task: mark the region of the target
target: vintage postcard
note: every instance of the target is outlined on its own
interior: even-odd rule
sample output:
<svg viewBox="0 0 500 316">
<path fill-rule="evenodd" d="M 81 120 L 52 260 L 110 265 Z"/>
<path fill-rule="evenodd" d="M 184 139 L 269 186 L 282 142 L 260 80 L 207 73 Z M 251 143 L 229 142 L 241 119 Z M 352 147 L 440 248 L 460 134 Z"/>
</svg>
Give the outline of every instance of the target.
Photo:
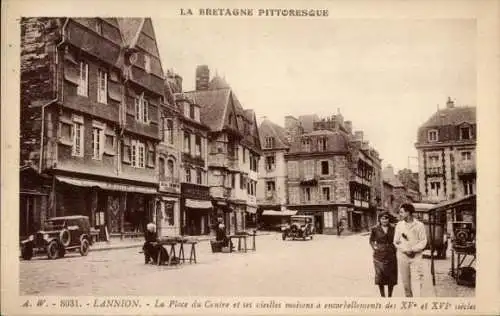
<svg viewBox="0 0 500 316">
<path fill-rule="evenodd" d="M 500 313 L 499 224 L 499 99 L 500 1 L 55 1 L 10 0 L 2 2 L 2 315 L 179 314 L 472 314 L 491 315 Z"/>
</svg>

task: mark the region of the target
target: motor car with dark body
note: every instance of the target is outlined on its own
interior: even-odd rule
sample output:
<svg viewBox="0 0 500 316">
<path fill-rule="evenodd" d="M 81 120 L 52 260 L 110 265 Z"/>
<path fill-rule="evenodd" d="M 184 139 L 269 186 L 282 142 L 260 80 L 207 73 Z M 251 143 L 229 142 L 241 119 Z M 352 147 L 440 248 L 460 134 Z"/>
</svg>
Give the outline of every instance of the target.
<svg viewBox="0 0 500 316">
<path fill-rule="evenodd" d="M 292 240 L 299 239 L 307 240 L 308 236 L 312 240 L 315 232 L 315 229 L 313 224 L 314 220 L 314 216 L 302 215 L 295 215 L 290 217 L 290 224 L 286 225 L 287 226 L 282 227 L 282 239 L 285 240 L 288 238 L 292 238 Z"/>
<path fill-rule="evenodd" d="M 45 253 L 49 259 L 63 258 L 67 251 L 79 251 L 82 256 L 86 256 L 92 243 L 89 220 L 88 216 L 76 215 L 73 216 L 55 217 L 49 219 L 44 222 L 43 229 L 34 234 L 29 236 L 26 240 L 21 241 L 20 249 L 21 251 L 21 257 L 25 260 L 29 260 L 36 254 Z"/>
</svg>

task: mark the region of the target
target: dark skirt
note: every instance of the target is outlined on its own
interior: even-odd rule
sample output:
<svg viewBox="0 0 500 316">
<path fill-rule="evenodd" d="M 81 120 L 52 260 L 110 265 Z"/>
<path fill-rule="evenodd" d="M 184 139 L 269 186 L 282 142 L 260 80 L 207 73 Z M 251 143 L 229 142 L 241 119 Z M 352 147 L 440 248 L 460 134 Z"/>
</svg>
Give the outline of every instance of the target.
<svg viewBox="0 0 500 316">
<path fill-rule="evenodd" d="M 389 260 L 379 260 L 375 258 L 373 259 L 375 271 L 375 284 L 380 285 L 397 285 L 398 274 L 397 265 L 397 260 L 395 256 Z"/>
</svg>

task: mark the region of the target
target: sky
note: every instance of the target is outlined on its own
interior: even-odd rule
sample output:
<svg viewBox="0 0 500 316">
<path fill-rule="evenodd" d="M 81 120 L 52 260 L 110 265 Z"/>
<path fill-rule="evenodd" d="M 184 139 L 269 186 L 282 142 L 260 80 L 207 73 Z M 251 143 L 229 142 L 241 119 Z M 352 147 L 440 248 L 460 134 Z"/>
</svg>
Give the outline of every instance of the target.
<svg viewBox="0 0 500 316">
<path fill-rule="evenodd" d="M 352 120 L 354 130 L 364 130 L 364 137 L 379 153 L 385 166 L 391 164 L 396 171 L 408 167 L 418 171 L 417 152 L 414 146 L 418 128 L 439 108 L 444 108 L 449 95 L 458 106 L 476 106 L 476 26 L 474 20 L 462 19 L 302 19 L 205 19 L 157 18 L 153 21 L 164 72 L 170 68 L 183 77 L 183 90 L 194 90 L 196 65 L 209 65 L 211 77 L 216 74 L 224 76 L 244 107 L 254 109 L 258 120 L 265 117 L 283 126 L 286 114 L 296 116 L 317 113 L 320 117 L 333 115 L 340 111 L 346 120 Z"/>
</svg>

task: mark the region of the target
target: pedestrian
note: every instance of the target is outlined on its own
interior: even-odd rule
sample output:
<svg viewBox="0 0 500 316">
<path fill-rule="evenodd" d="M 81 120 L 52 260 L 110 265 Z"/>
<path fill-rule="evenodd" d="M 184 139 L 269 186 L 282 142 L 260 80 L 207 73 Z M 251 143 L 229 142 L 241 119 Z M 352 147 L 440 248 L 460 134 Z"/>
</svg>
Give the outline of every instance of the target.
<svg viewBox="0 0 500 316">
<path fill-rule="evenodd" d="M 424 275 L 423 272 L 422 253 L 427 244 L 427 238 L 424 224 L 412 216 L 416 210 L 412 204 L 406 203 L 401 206 L 399 211 L 400 219 L 395 228 L 394 243 L 397 249 L 397 255 L 399 270 L 406 297 L 421 296 Z M 412 284 L 415 289 L 416 293 L 412 290 Z"/>
<path fill-rule="evenodd" d="M 228 238 L 225 230 L 225 226 L 222 218 L 218 218 L 218 223 L 216 226 L 216 241 L 218 241 L 222 243 L 223 247 L 227 247 L 229 246 L 233 249 L 232 244 L 230 240 L 230 238 Z"/>
<path fill-rule="evenodd" d="M 388 297 L 392 297 L 393 288 L 397 283 L 398 274 L 397 267 L 396 249 L 393 243 L 395 231 L 395 228 L 390 223 L 390 214 L 387 212 L 382 212 L 379 216 L 379 224 L 371 229 L 371 232 L 369 242 L 373 250 L 373 260 L 375 272 L 375 284 L 378 285 L 381 297 L 385 297 L 385 287 L 387 284 L 388 291 L 387 293 Z"/>
<path fill-rule="evenodd" d="M 158 250 L 155 244 L 157 240 L 156 227 L 157 226 L 153 223 L 148 223 L 147 226 L 145 233 L 145 242 L 143 246 L 143 250 L 145 259 L 145 264 L 148 264 L 151 260 L 152 258 L 153 262 L 157 259 L 157 252 Z"/>
<path fill-rule="evenodd" d="M 344 228 L 343 227 L 343 223 L 342 219 L 340 219 L 337 224 L 337 233 L 338 237 L 340 237 L 342 232 Z"/>
</svg>

